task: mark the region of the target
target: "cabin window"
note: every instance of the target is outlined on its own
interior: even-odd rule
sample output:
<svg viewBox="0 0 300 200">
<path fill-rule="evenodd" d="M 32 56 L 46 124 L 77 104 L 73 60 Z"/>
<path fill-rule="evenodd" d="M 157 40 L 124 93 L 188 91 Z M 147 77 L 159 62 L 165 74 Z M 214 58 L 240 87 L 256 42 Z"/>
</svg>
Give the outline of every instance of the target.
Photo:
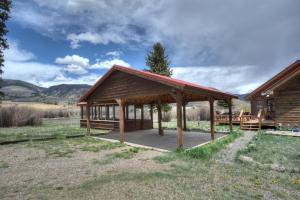
<svg viewBox="0 0 300 200">
<path fill-rule="evenodd" d="M 263 101 L 257 101 L 256 108 L 257 112 L 259 112 L 259 110 L 263 108 Z"/>
<path fill-rule="evenodd" d="M 272 99 L 268 99 L 267 102 L 267 111 L 270 112 L 274 112 L 274 100 Z"/>
<path fill-rule="evenodd" d="M 108 113 L 109 115 L 109 119 L 112 120 L 113 120 L 114 117 L 113 106 L 108 106 L 109 113 Z"/>
</svg>

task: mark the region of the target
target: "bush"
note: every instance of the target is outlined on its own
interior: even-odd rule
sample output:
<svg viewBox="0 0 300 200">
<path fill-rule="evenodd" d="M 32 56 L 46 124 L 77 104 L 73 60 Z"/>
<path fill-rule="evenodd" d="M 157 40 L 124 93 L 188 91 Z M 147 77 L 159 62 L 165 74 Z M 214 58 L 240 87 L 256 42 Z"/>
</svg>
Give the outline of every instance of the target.
<svg viewBox="0 0 300 200">
<path fill-rule="evenodd" d="M 45 111 L 42 113 L 42 117 L 45 118 L 52 118 L 65 117 L 69 117 L 69 113 L 68 111 L 60 110 L 51 110 L 49 111 Z"/>
<path fill-rule="evenodd" d="M 34 109 L 26 107 L 19 107 L 16 106 L 12 107 L 4 107 L 0 108 L 0 127 L 22 126 L 30 126 L 41 125 L 42 121 L 40 113 Z"/>
</svg>

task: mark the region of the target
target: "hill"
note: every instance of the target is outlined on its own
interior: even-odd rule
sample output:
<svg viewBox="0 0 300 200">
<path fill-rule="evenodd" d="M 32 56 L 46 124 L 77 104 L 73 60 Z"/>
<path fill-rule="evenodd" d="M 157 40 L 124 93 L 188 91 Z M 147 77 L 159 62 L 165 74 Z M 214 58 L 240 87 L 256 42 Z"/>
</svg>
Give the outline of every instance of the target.
<svg viewBox="0 0 300 200">
<path fill-rule="evenodd" d="M 85 84 L 64 84 L 52 86 L 48 88 L 38 86 L 24 81 L 7 79 L 3 79 L 1 83 L 1 91 L 5 94 L 4 100 L 18 101 L 27 102 L 43 102 L 48 103 L 63 102 L 67 102 L 74 103 L 78 101 L 79 97 L 92 86 Z"/>
</svg>

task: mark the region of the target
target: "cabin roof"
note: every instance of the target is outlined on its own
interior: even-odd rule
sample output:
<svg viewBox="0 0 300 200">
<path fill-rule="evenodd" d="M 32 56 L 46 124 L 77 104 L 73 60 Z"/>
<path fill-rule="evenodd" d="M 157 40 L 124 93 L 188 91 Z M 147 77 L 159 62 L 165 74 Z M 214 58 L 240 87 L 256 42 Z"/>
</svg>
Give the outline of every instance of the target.
<svg viewBox="0 0 300 200">
<path fill-rule="evenodd" d="M 278 86 L 285 82 L 285 81 L 289 79 L 300 72 L 300 60 L 298 60 L 296 61 L 290 65 L 273 77 L 263 84 L 257 88 L 252 92 L 245 97 L 248 101 L 249 100 L 254 96 L 259 93 L 269 90 Z"/>
<path fill-rule="evenodd" d="M 150 80 L 179 89 L 183 90 L 186 89 L 194 89 L 204 91 L 213 94 L 221 95 L 225 97 L 226 98 L 238 98 L 238 97 L 232 94 L 223 92 L 217 89 L 209 87 L 203 86 L 185 81 L 153 73 L 145 71 L 135 69 L 118 65 L 113 65 L 108 72 L 97 81 L 80 99 L 80 103 L 86 101 L 89 96 L 93 93 L 110 74 L 115 71 L 119 71 L 133 75 Z"/>
</svg>

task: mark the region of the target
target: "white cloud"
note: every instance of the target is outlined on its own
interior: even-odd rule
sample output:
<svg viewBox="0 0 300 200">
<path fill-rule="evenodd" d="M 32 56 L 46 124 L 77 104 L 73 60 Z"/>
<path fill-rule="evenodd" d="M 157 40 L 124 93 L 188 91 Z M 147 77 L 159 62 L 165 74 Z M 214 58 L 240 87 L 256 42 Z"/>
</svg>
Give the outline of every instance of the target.
<svg viewBox="0 0 300 200">
<path fill-rule="evenodd" d="M 212 87 L 225 91 L 239 94 L 246 93 L 251 91 L 264 82 L 268 77 L 258 78 L 255 80 L 245 78 L 252 76 L 251 68 L 256 66 L 199 66 L 197 67 L 176 67 L 172 68 L 173 72 L 173 77 L 175 78 L 184 80 L 205 86 Z"/>
<path fill-rule="evenodd" d="M 45 64 L 36 62 L 24 62 L 8 61 L 8 59 L 5 63 L 3 78 L 9 79 L 13 79 L 26 81 L 40 85 L 41 80 L 42 81 L 49 81 L 53 79 L 61 70 L 59 66 L 49 64 Z"/>
<path fill-rule="evenodd" d="M 93 44 L 99 44 L 118 43 L 125 43 L 125 38 L 123 37 L 119 34 L 113 32 L 107 33 L 98 33 L 84 32 L 86 33 L 75 34 L 73 33 L 68 35 L 67 38 L 71 43 L 71 47 L 75 49 L 79 47 L 80 47 L 80 42 L 89 42 Z"/>
<path fill-rule="evenodd" d="M 5 60 L 14 61 L 27 61 L 31 60 L 35 58 L 35 55 L 32 53 L 25 50 L 19 48 L 19 44 L 15 41 L 8 40 L 9 45 L 9 49 L 6 49 L 4 52 Z"/>
<path fill-rule="evenodd" d="M 114 64 L 123 66 L 128 67 L 131 65 L 123 60 L 117 58 L 113 58 L 113 59 L 101 61 L 99 61 L 96 63 L 90 66 L 90 69 L 107 69 L 111 68 Z"/>
<path fill-rule="evenodd" d="M 74 74 L 79 75 L 87 74 L 88 72 L 87 68 L 89 67 L 89 59 L 87 58 L 82 57 L 78 55 L 71 55 L 73 56 L 68 55 L 63 58 L 56 58 L 55 63 L 62 65 L 64 65 L 64 71 Z"/>
<path fill-rule="evenodd" d="M 121 57 L 119 56 L 122 55 L 123 52 L 121 51 L 109 51 L 111 52 L 107 52 L 106 55 L 109 56 L 115 57 L 117 58 Z"/>
<path fill-rule="evenodd" d="M 73 56 L 68 55 L 63 58 L 56 58 L 55 63 L 65 65 L 75 65 L 83 67 L 88 67 L 89 65 L 89 59 L 87 58 L 82 57 L 78 55 L 71 55 Z"/>
</svg>

